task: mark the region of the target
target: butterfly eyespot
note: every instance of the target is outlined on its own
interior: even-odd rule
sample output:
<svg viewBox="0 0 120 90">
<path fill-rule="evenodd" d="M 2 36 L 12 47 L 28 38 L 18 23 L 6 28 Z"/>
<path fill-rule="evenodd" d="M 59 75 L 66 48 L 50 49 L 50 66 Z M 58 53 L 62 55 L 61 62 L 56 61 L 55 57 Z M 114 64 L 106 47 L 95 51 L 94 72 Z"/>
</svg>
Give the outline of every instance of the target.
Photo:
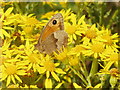
<svg viewBox="0 0 120 90">
<path fill-rule="evenodd" d="M 53 22 L 53 25 L 57 24 L 57 20 L 53 20 L 52 24 Z"/>
</svg>

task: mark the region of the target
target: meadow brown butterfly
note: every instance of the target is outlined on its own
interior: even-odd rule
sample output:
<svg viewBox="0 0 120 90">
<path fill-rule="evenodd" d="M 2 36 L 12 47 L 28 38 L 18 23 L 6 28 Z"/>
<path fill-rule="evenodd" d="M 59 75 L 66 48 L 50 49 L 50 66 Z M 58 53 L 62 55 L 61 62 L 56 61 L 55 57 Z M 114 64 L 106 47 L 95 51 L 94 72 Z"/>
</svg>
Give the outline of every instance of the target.
<svg viewBox="0 0 120 90">
<path fill-rule="evenodd" d="M 67 33 L 64 31 L 64 26 L 63 17 L 61 13 L 58 13 L 56 14 L 51 18 L 47 24 L 43 29 L 40 35 L 40 37 L 38 41 L 38 42 L 35 47 L 39 50 L 39 52 L 43 53 L 50 54 L 54 51 L 56 51 L 60 50 L 63 46 L 65 47 L 67 45 L 68 37 Z"/>
</svg>

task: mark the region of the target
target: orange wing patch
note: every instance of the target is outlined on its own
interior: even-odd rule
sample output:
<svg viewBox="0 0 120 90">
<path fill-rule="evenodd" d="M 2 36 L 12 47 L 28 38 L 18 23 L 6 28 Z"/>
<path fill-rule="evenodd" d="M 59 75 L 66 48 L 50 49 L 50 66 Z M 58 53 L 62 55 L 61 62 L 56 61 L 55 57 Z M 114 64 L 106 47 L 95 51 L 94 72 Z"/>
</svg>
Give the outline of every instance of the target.
<svg viewBox="0 0 120 90">
<path fill-rule="evenodd" d="M 50 35 L 54 32 L 55 32 L 61 29 L 57 26 L 54 26 L 50 27 L 52 26 L 47 26 L 45 29 L 44 33 L 42 34 L 41 41 L 43 41 Z"/>
</svg>

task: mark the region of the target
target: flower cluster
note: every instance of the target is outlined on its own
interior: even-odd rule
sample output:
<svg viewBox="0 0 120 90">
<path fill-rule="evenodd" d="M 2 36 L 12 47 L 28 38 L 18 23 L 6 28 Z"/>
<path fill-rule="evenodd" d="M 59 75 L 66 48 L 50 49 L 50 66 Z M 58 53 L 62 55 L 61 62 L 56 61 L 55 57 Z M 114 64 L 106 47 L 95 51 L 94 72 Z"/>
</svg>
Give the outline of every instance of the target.
<svg viewBox="0 0 120 90">
<path fill-rule="evenodd" d="M 1 49 L 0 47 L 1 55 L 1 66 L 0 64 L 1 69 L 0 71 L 1 75 L 0 79 L 2 82 L 2 87 L 5 88 L 99 88 L 104 86 L 107 79 L 112 88 L 118 84 L 117 80 L 120 80 L 119 76 L 120 72 L 118 70 L 119 53 L 118 48 L 119 48 L 118 43 L 118 33 L 112 34 L 111 31 L 103 27 L 97 26 L 96 24 L 90 25 L 85 22 L 85 14 L 79 18 L 70 10 L 72 9 L 66 10 L 62 9 L 61 11 L 48 12 L 40 18 L 41 20 L 37 19 L 34 14 L 30 14 L 22 15 L 24 14 L 13 13 L 14 7 L 10 7 L 6 10 L 0 7 L 0 20 L 1 26 L 0 30 L 2 33 L 0 34 L 1 38 Z M 68 42 L 67 47 L 63 47 L 58 53 L 54 52 L 52 55 L 48 55 L 41 53 L 37 50 L 36 50 L 34 46 L 38 41 L 42 28 L 48 21 L 52 15 L 57 13 L 61 13 L 64 18 L 64 24 L 65 30 L 68 34 Z"/>
</svg>

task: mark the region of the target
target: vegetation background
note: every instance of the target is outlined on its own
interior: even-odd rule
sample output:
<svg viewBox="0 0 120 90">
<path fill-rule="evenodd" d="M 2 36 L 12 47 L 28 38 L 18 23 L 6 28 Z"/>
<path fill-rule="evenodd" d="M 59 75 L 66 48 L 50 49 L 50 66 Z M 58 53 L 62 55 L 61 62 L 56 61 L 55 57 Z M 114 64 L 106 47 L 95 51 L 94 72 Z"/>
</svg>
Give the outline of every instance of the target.
<svg viewBox="0 0 120 90">
<path fill-rule="evenodd" d="M 2 61 L 1 62 L 1 67 L 5 69 L 0 70 L 2 73 L 6 73 L 5 72 L 1 70 L 8 70 L 7 67 L 8 67 L 12 64 L 13 65 L 23 65 L 23 66 L 20 70 L 25 70 L 27 74 L 27 75 L 23 73 L 23 71 L 18 74 L 15 73 L 17 72 L 7 72 L 7 75 L 2 77 L 2 87 L 5 88 L 38 88 L 71 88 L 117 88 L 115 89 L 120 88 L 119 82 L 120 78 L 119 76 L 120 72 L 120 69 L 118 61 L 115 61 L 111 64 L 106 64 L 109 62 L 113 62 L 111 61 L 106 62 L 102 57 L 97 58 L 97 62 L 92 62 L 96 60 L 90 57 L 86 57 L 82 56 L 83 60 L 79 67 L 75 67 L 71 65 L 66 64 L 66 62 L 60 66 L 58 65 L 60 69 L 57 72 L 61 73 L 66 75 L 62 75 L 52 73 L 48 74 L 48 72 L 43 74 L 40 70 L 41 70 L 41 68 L 37 69 L 34 65 L 29 66 L 30 62 L 28 61 L 24 63 L 25 65 L 19 63 L 23 63 L 24 59 L 28 58 L 30 58 L 26 60 L 33 59 L 37 61 L 34 57 L 30 57 L 29 53 L 27 52 L 31 52 L 33 56 L 37 57 L 38 58 L 43 58 L 46 60 L 52 57 L 52 56 L 41 56 L 32 49 L 30 45 L 34 46 L 33 42 L 35 42 L 31 40 L 32 37 L 39 39 L 37 35 L 35 37 L 35 34 L 39 33 L 42 29 L 48 21 L 48 17 L 50 17 L 56 13 L 54 12 L 59 12 L 63 9 L 64 14 L 69 13 L 73 13 L 78 22 L 80 18 L 84 16 L 85 14 L 84 22 L 86 22 L 85 26 L 89 25 L 92 26 L 96 29 L 96 28 L 100 30 L 104 28 L 109 30 L 110 30 L 111 34 L 110 34 L 116 41 L 115 40 L 115 45 L 116 45 L 113 51 L 117 55 L 117 59 L 120 59 L 118 58 L 119 52 L 119 42 L 118 35 L 116 34 L 120 34 L 120 2 L 0 2 L 1 6 L 0 11 L 1 25 L 1 30 L 3 34 L 3 36 L 1 33 L 1 52 L 2 50 L 1 57 Z M 33 21 L 33 23 L 35 22 L 37 30 L 35 30 L 32 34 L 27 31 L 31 30 L 26 29 L 25 34 L 21 31 L 24 31 L 24 28 L 20 28 L 26 24 L 26 23 L 24 25 L 24 19 L 30 18 L 31 16 L 35 16 L 35 19 L 39 21 L 41 23 L 36 25 L 37 21 Z M 61 56 L 55 54 L 53 57 L 55 58 L 54 60 L 52 59 L 55 65 L 56 62 L 60 64 L 64 62 L 59 61 L 60 57 L 59 59 L 57 56 L 62 57 L 66 55 L 67 51 L 63 51 L 63 55 L 60 54 Z M 75 50 L 77 40 L 75 41 L 75 45 L 74 43 L 69 46 L 70 48 L 72 45 L 73 50 Z M 74 55 L 70 56 L 69 55 L 66 57 L 70 58 L 71 57 L 75 60 L 76 55 L 75 57 Z M 104 71 L 105 70 L 107 65 L 108 65 L 109 69 L 108 71 Z M 28 24 L 32 25 L 32 19 L 31 22 L 27 22 Z M 16 60 L 12 62 L 11 59 L 14 59 L 12 58 L 16 58 Z M 28 66 L 27 72 L 26 69 L 27 68 L 23 68 L 24 66 Z M 66 17 L 70 17 L 70 14 L 67 14 Z M 42 63 L 38 63 L 39 66 L 42 66 Z M 96 68 L 97 68 L 98 67 L 97 71 L 92 70 Z M 76 38 L 73 34 L 73 39 L 75 39 Z M 80 66 L 84 67 L 79 70 L 78 68 L 82 67 Z M 9 10 L 8 9 L 10 8 L 13 7 L 13 9 Z M 71 20 L 70 24 L 74 23 L 74 21 L 72 22 Z M 30 42 L 26 40 L 30 38 Z M 90 63 L 85 61 L 90 60 Z M 57 57 L 58 61 L 56 61 L 55 60 Z M 16 28 L 13 31 L 12 28 Z M 107 56 L 107 60 L 109 57 L 111 56 Z M 20 71 L 17 68 L 16 71 Z M 52 74 L 53 78 L 51 78 L 50 74 L 51 76 Z M 7 9 L 9 11 L 6 13 Z M 26 48 L 28 50 L 23 50 Z M 58 78 L 56 75 L 60 76 Z M 61 81 L 59 82 L 55 83 L 57 82 L 55 81 Z M 23 39 L 23 42 L 20 41 Z M 66 67 L 69 66 L 69 69 Z M 94 27 L 94 23 L 96 26 Z M 107 34 L 107 30 L 105 31 Z M 84 70 L 84 68 L 88 68 Z M 12 16 L 13 14 L 13 17 L 9 17 Z M 16 21 L 12 21 L 15 20 L 16 18 Z M 86 53 L 83 54 L 87 55 Z M 78 43 L 81 44 L 81 42 Z M 101 69 L 103 68 L 103 71 Z M 16 16 L 18 15 L 19 17 Z M 21 19 L 18 18 L 20 17 Z M 16 36 L 18 37 L 13 37 Z M 19 76 L 14 76 L 17 75 Z M 73 77 L 70 76 L 72 75 Z"/>
</svg>

